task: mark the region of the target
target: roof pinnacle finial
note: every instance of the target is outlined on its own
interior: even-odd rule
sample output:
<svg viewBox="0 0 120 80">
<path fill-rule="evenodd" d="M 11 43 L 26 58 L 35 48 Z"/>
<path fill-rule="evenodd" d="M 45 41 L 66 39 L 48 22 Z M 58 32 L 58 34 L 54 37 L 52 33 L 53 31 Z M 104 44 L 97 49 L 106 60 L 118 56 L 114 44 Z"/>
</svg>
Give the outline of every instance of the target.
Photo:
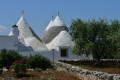
<svg viewBox="0 0 120 80">
<path fill-rule="evenodd" d="M 13 21 L 13 25 L 16 25 L 15 21 Z"/>
<path fill-rule="evenodd" d="M 57 13 L 58 17 L 59 15 L 59 10 Z"/>
<path fill-rule="evenodd" d="M 21 15 L 24 16 L 24 11 L 22 9 Z"/>
<path fill-rule="evenodd" d="M 53 16 L 51 16 L 51 20 L 53 20 Z"/>
</svg>

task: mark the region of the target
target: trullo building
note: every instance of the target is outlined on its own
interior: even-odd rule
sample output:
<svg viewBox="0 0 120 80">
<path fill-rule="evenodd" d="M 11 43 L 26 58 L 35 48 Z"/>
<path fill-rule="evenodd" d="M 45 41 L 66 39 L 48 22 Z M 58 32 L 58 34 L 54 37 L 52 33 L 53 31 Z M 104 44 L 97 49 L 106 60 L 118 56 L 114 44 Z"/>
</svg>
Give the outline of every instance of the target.
<svg viewBox="0 0 120 80">
<path fill-rule="evenodd" d="M 17 24 L 13 24 L 12 29 L 8 36 L 0 36 L 0 49 L 7 48 L 5 49 L 10 49 L 18 51 L 19 53 L 25 56 L 29 56 L 30 54 L 34 55 L 35 54 L 40 54 L 50 59 L 51 60 L 69 59 L 77 59 L 92 58 L 90 57 L 91 56 L 87 57 L 84 55 L 79 56 L 72 54 L 71 49 L 74 45 L 74 42 L 73 42 L 69 33 L 69 31 L 67 27 L 60 17 L 59 15 L 59 11 L 55 19 L 53 21 L 53 17 L 52 17 L 50 22 L 46 28 L 46 31 L 45 29 L 44 33 L 41 38 L 39 38 L 27 22 L 24 17 L 23 11 L 22 10 L 22 14 Z"/>
</svg>

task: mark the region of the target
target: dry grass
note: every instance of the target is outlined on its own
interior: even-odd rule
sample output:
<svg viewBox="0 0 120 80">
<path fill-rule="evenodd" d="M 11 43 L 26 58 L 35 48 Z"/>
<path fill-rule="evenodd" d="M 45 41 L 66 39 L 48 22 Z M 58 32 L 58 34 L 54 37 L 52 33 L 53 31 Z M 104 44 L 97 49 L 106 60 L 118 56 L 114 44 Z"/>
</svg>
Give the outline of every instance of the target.
<svg viewBox="0 0 120 80">
<path fill-rule="evenodd" d="M 103 68 L 99 68 L 91 66 L 80 66 L 78 67 L 86 69 L 96 71 L 106 72 L 112 74 L 120 74 L 120 68 L 116 67 L 111 67 Z"/>
<path fill-rule="evenodd" d="M 15 73 L 8 72 L 1 75 L 0 76 L 1 78 L 8 77 L 13 77 L 20 80 L 80 80 L 77 76 L 73 76 L 71 73 L 63 71 L 60 71 L 51 70 L 47 71 L 37 72 L 31 71 L 33 72 L 27 72 L 27 74 L 23 76 L 24 75 L 20 76 L 16 76 Z"/>
</svg>

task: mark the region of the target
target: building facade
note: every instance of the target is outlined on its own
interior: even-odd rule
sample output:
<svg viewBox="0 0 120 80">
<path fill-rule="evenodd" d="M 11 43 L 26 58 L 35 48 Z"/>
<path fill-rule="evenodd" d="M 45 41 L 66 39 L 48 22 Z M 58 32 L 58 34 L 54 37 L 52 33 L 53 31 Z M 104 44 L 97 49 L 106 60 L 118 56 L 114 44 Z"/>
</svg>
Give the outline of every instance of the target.
<svg viewBox="0 0 120 80">
<path fill-rule="evenodd" d="M 74 42 L 73 42 L 71 37 L 69 33 L 69 31 L 67 27 L 62 20 L 59 15 L 59 11 L 55 19 L 54 21 L 52 16 L 52 18 L 45 31 L 41 38 L 40 39 L 29 25 L 25 19 L 22 10 L 22 15 L 20 19 L 17 24 L 14 24 L 10 33 L 8 36 L 0 36 L 0 49 L 4 48 L 9 49 L 15 50 L 17 51 L 24 56 L 29 56 L 30 54 L 34 55 L 36 54 L 40 54 L 50 59 L 50 60 L 73 59 L 85 59 L 87 58 L 92 59 L 92 57 L 91 55 L 87 57 L 84 55 L 79 56 L 75 55 L 71 52 L 71 48 L 74 46 Z"/>
</svg>

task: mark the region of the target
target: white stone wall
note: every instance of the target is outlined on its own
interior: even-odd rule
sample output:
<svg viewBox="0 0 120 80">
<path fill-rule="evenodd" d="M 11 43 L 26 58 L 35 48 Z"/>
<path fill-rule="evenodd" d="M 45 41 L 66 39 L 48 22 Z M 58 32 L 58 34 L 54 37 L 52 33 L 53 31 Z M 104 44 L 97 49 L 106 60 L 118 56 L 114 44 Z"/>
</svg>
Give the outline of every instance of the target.
<svg viewBox="0 0 120 80">
<path fill-rule="evenodd" d="M 70 47 L 64 47 L 66 46 L 62 47 L 61 47 L 56 50 L 54 50 L 54 56 L 53 54 L 53 50 L 48 51 L 36 52 L 32 51 L 34 52 L 23 52 L 19 53 L 22 54 L 24 56 L 29 56 L 30 54 L 35 55 L 36 54 L 40 54 L 45 57 L 46 57 L 52 61 L 53 61 L 53 55 L 54 57 L 54 61 L 59 60 L 63 60 L 76 59 L 92 59 L 92 56 L 91 55 L 87 57 L 84 55 L 78 56 L 74 54 L 71 53 L 71 51 Z M 61 54 L 60 49 L 63 48 L 68 48 L 68 56 L 66 57 L 61 57 Z"/>
<path fill-rule="evenodd" d="M 0 49 L 4 49 L 3 48 L 10 50 L 8 49 L 12 50 L 16 50 L 18 48 L 14 46 L 15 42 L 14 38 L 16 37 L 12 36 L 0 36 Z"/>
<path fill-rule="evenodd" d="M 59 46 L 61 47 L 56 47 L 56 49 L 54 49 L 54 56 L 53 54 L 53 50 L 45 51 L 40 51 L 38 52 L 32 51 L 18 52 L 24 56 L 29 56 L 30 54 L 35 55 L 36 54 L 40 54 L 44 56 L 45 57 L 46 57 L 52 61 L 53 61 L 53 55 L 54 57 L 54 62 L 56 60 L 60 60 L 75 59 L 89 59 L 87 58 L 92 59 L 92 56 L 87 57 L 84 55 L 78 56 L 74 54 L 72 54 L 71 49 L 71 47 L 69 46 Z M 16 43 L 15 38 L 14 36 L 0 36 L 0 49 L 6 48 L 6 49 L 10 50 L 14 50 L 18 51 L 17 45 L 16 47 L 15 45 L 15 41 Z M 65 48 L 68 49 L 68 56 L 66 57 L 61 57 L 61 48 Z"/>
<path fill-rule="evenodd" d="M 58 70 L 66 70 L 72 72 L 72 73 L 77 75 L 77 76 L 81 78 L 79 79 L 86 80 L 120 80 L 120 75 L 116 74 L 111 74 L 103 72 L 93 71 L 85 69 L 82 69 L 76 66 L 74 66 L 70 64 L 65 63 L 56 61 L 55 64 Z"/>
</svg>

